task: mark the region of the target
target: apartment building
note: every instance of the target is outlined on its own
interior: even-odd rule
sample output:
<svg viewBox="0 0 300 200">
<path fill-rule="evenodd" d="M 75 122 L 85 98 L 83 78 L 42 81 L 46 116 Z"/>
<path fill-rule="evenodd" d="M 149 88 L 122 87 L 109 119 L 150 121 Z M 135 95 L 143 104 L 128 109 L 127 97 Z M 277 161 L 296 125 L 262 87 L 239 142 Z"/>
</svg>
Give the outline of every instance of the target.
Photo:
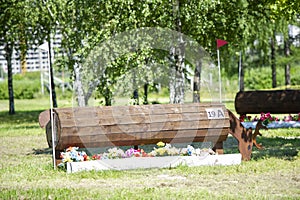
<svg viewBox="0 0 300 200">
<path fill-rule="evenodd" d="M 48 70 L 48 52 L 37 47 L 38 46 L 33 46 L 32 48 L 27 51 L 26 58 L 26 62 L 24 66 L 26 67 L 26 71 L 29 72 L 44 70 L 44 71 Z M 20 52 L 15 49 L 13 50 L 12 59 L 12 70 L 14 74 L 18 73 L 22 73 L 22 67 L 20 57 Z M 52 63 L 55 60 L 54 51 L 55 48 L 60 48 L 61 44 L 62 35 L 59 33 L 55 35 L 51 41 L 51 47 Z M 5 58 L 5 55 L 4 46 L 0 46 L 0 71 L 7 73 L 7 62 Z"/>
</svg>

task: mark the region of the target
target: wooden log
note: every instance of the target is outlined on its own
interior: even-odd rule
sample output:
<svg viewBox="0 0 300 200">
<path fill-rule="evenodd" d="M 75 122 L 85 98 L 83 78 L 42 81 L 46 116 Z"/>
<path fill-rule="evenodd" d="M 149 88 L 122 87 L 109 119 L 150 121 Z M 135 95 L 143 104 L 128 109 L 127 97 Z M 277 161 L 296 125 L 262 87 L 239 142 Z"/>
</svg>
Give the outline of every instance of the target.
<svg viewBox="0 0 300 200">
<path fill-rule="evenodd" d="M 248 114 L 267 113 L 269 112 L 273 114 L 291 114 L 300 112 L 300 90 L 263 90 L 259 91 L 242 91 L 238 92 L 235 98 L 235 109 L 237 113 L 241 115 Z"/>
<path fill-rule="evenodd" d="M 229 117 L 224 104 L 192 103 L 190 104 L 166 104 L 154 105 L 122 106 L 91 107 L 77 108 L 62 108 L 54 109 L 54 120 L 55 148 L 56 152 L 63 151 L 70 146 L 77 146 L 82 148 L 86 148 L 110 146 L 123 146 L 149 144 L 154 144 L 160 141 L 171 143 L 185 143 L 209 141 L 213 143 L 213 145 L 218 144 L 217 148 L 219 153 L 222 153 L 222 142 L 226 140 L 228 135 L 229 121 Z M 52 146 L 51 137 L 51 126 L 49 122 L 47 126 L 48 145 Z"/>
<path fill-rule="evenodd" d="M 69 135 L 61 137 L 60 140 L 61 140 L 56 148 L 59 149 L 64 149 L 75 144 L 80 147 L 94 147 L 117 146 L 130 146 L 148 144 L 155 144 L 160 141 L 169 143 L 190 142 L 217 141 L 225 141 L 228 135 L 228 130 L 218 129 L 214 130 L 210 130 L 209 133 L 205 130 L 189 130 L 181 132 L 175 131 L 165 131 L 149 133 L 149 132 L 145 133 L 145 132 L 130 134 L 121 133 L 119 134 L 97 134 L 81 136 L 82 135 Z"/>
</svg>

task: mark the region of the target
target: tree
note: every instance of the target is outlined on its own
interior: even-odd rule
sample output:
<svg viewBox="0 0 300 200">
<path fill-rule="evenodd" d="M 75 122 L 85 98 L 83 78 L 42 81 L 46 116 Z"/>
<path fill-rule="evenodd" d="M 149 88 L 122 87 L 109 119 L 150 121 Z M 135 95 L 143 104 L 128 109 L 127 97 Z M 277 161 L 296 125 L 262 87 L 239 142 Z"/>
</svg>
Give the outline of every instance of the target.
<svg viewBox="0 0 300 200">
<path fill-rule="evenodd" d="M 34 27 L 36 22 L 31 11 L 31 1 L 9 0 L 5 0 L 1 2 L 0 7 L 1 12 L 0 15 L 0 27 L 1 25 L 0 34 L 0 44 L 4 46 L 5 53 L 5 57 L 7 62 L 8 72 L 8 82 L 9 104 L 9 114 L 15 114 L 14 98 L 13 85 L 12 62 L 12 54 L 14 49 L 22 52 L 23 56 L 30 45 L 31 47 L 33 39 L 32 32 L 34 33 L 36 29 Z"/>
<path fill-rule="evenodd" d="M 181 0 L 165 1 L 161 0 L 149 1 L 119 1 L 97 2 L 84 0 L 74 1 L 60 0 L 61 5 L 57 9 L 57 14 L 63 36 L 62 47 L 66 57 L 64 61 L 73 73 L 78 95 L 79 105 L 85 106 L 92 93 L 96 88 L 101 95 L 105 97 L 106 105 L 110 104 L 117 80 L 123 75 L 134 69 L 138 71 L 138 68 L 144 67 L 145 60 L 157 60 L 161 59 L 154 53 L 144 54 L 150 49 L 143 49 L 143 44 L 137 48 L 136 42 L 147 42 L 139 40 L 139 35 L 132 36 L 136 41 L 131 40 L 129 36 L 122 41 L 105 43 L 110 38 L 127 31 L 145 27 L 162 27 L 171 29 L 193 38 L 200 44 L 215 58 L 215 38 L 221 38 L 227 40 L 231 44 L 226 53 L 230 55 L 234 52 L 239 51 L 246 52 L 248 46 L 258 39 L 260 47 L 266 48 L 271 34 L 271 26 L 267 26 L 270 22 L 270 1 L 257 2 L 242 0 L 232 2 L 212 1 Z M 172 103 L 182 103 L 184 98 L 184 85 L 186 73 L 185 65 L 189 61 L 185 59 L 186 42 L 179 36 L 169 50 L 169 67 L 173 72 L 170 77 L 170 98 Z M 94 58 L 90 55 L 95 47 L 103 42 L 107 45 L 100 50 L 108 53 L 100 58 Z M 198 64 L 191 65 L 197 76 L 195 80 L 201 80 L 201 63 L 198 59 Z M 133 42 L 126 46 L 132 50 L 126 52 L 119 48 L 124 48 L 124 42 Z M 91 69 L 87 66 L 104 66 L 103 69 Z M 231 56 L 224 56 L 224 60 L 232 60 Z M 198 85 L 195 92 L 199 94 L 200 86 Z M 266 27 L 265 32 L 260 32 L 261 27 Z M 151 76 L 147 77 L 147 81 L 151 83 Z M 133 88 L 131 93 L 137 89 Z M 123 53 L 128 55 L 123 57 Z M 81 82 L 85 79 L 86 83 Z"/>
<path fill-rule="evenodd" d="M 60 65 L 62 66 L 66 65 L 73 74 L 74 86 L 74 90 L 76 91 L 78 104 L 80 106 L 86 106 L 91 93 L 96 87 L 97 79 L 89 84 L 91 86 L 86 91 L 83 85 L 82 80 L 82 65 L 83 59 L 87 54 L 91 48 L 90 39 L 94 37 L 97 38 L 97 27 L 99 30 L 102 25 L 101 21 L 101 17 L 96 15 L 95 14 L 97 9 L 100 16 L 101 13 L 99 10 L 102 10 L 101 6 L 101 2 L 93 4 L 89 1 L 80 0 L 78 1 L 66 1 L 62 0 L 59 7 L 57 7 L 56 14 L 57 18 L 56 20 L 59 25 L 59 28 L 62 34 L 62 45 L 63 59 L 60 59 Z"/>
<path fill-rule="evenodd" d="M 258 64 L 262 65 L 267 64 L 271 64 L 272 74 L 272 86 L 274 89 L 277 85 L 276 72 L 276 66 L 278 66 L 278 55 L 276 55 L 276 50 L 278 45 L 276 43 L 276 35 L 282 34 L 284 37 L 285 44 L 288 45 L 287 38 L 288 40 L 288 34 L 286 34 L 288 25 L 291 21 L 296 15 L 299 11 L 299 7 L 295 6 L 300 3 L 291 0 L 285 1 L 277 0 L 275 1 L 265 1 L 258 4 L 255 2 L 249 2 L 251 6 L 249 10 L 249 14 L 250 24 L 255 28 L 250 32 L 252 37 L 248 41 L 250 48 L 255 48 L 261 57 Z M 289 68 L 287 64 L 286 71 L 287 77 L 289 73 Z M 289 48 L 286 46 L 286 50 Z"/>
<path fill-rule="evenodd" d="M 0 13 L 0 23 L 2 28 L 0 30 L 0 34 L 1 44 L 4 45 L 5 54 L 6 62 L 7 60 L 8 74 L 8 82 L 9 104 L 9 114 L 15 114 L 14 100 L 13 85 L 12 65 L 11 60 L 14 47 L 18 41 L 19 37 L 18 32 L 20 25 L 20 23 L 18 17 L 23 15 L 19 13 L 23 11 L 19 8 L 19 12 L 16 12 L 20 6 L 20 2 L 8 1 L 3 1 L 5 2 L 1 3 L 0 7 L 3 12 Z"/>
</svg>

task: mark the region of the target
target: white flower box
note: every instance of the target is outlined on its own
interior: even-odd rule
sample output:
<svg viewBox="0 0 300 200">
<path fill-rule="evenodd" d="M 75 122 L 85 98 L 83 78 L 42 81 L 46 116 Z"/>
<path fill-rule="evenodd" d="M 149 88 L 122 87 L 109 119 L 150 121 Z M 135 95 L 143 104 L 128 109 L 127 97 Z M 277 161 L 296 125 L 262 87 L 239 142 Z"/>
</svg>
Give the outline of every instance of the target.
<svg viewBox="0 0 300 200">
<path fill-rule="evenodd" d="M 131 170 L 136 169 L 159 168 L 167 168 L 171 167 L 172 168 L 176 167 L 180 165 L 186 165 L 191 167 L 196 166 L 203 166 L 226 165 L 237 165 L 241 163 L 241 154 L 233 154 L 211 155 L 207 154 L 206 156 L 174 156 L 152 157 L 136 157 L 117 159 L 110 159 L 98 160 L 79 162 L 73 162 L 67 163 L 67 172 L 72 173 L 81 171 L 96 170 Z"/>
</svg>

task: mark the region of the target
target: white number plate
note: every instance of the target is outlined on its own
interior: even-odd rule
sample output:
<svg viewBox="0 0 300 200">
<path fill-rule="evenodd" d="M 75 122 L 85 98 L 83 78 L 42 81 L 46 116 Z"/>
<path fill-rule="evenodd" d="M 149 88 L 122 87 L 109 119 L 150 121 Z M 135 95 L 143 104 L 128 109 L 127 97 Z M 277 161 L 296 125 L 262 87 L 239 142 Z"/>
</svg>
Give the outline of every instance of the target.
<svg viewBox="0 0 300 200">
<path fill-rule="evenodd" d="M 225 117 L 225 116 L 224 112 L 222 108 L 207 108 L 205 109 L 207 114 L 208 119 L 224 119 Z"/>
</svg>

